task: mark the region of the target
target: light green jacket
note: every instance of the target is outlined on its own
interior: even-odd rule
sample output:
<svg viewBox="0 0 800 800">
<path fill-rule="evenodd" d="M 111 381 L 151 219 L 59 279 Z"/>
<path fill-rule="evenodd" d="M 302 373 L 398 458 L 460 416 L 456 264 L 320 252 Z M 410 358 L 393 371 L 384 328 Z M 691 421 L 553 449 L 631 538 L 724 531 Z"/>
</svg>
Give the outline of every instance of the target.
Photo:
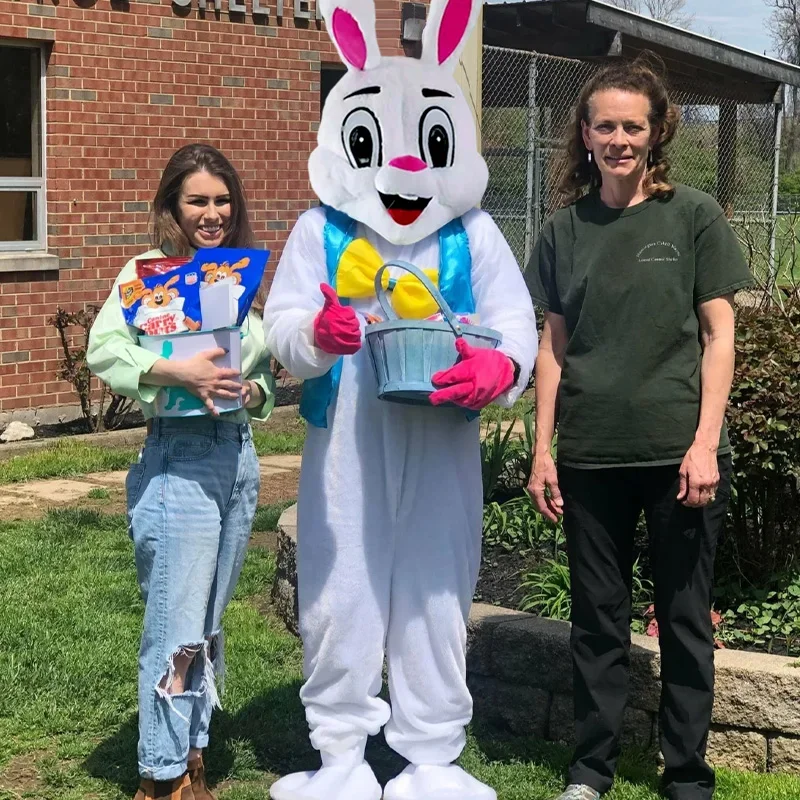
<svg viewBox="0 0 800 800">
<path fill-rule="evenodd" d="M 155 416 L 154 402 L 160 387 L 149 385 L 140 381 L 142 375 L 148 372 L 160 357 L 138 346 L 138 330 L 126 324 L 120 303 L 119 284 L 136 278 L 135 259 L 131 259 L 120 273 L 109 296 L 95 320 L 90 332 L 87 362 L 91 371 L 116 393 L 135 399 L 140 405 L 146 420 Z M 266 399 L 261 406 L 222 414 L 222 418 L 231 422 L 266 421 L 274 405 L 274 381 L 270 368 L 270 355 L 266 347 L 262 321 L 258 315 L 250 311 L 242 329 L 242 377 L 258 384 Z M 140 255 L 139 259 L 161 257 L 165 254 L 159 248 Z"/>
</svg>

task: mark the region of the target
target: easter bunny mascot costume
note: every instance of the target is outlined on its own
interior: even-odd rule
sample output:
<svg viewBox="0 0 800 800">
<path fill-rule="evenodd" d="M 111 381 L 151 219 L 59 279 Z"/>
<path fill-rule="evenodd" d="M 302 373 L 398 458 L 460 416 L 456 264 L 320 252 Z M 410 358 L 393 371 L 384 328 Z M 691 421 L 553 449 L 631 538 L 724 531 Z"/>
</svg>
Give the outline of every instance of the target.
<svg viewBox="0 0 800 800">
<path fill-rule="evenodd" d="M 452 74 L 480 7 L 480 0 L 432 0 L 421 59 L 380 56 L 372 0 L 321 0 L 326 26 L 348 70 L 328 96 L 309 169 L 312 186 L 324 205 L 303 213 L 290 234 L 263 314 L 269 349 L 291 374 L 305 381 L 300 411 L 309 423 L 298 498 L 298 582 L 305 683 L 301 689 L 312 745 L 322 754 L 320 770 L 287 775 L 270 788 L 273 800 L 379 800 L 382 790 L 364 756 L 366 740 L 384 727 L 387 744 L 411 764 L 385 787 L 384 800 L 496 800 L 495 792 L 453 764 L 462 751 L 472 710 L 465 665 L 466 623 L 480 563 L 482 488 L 477 410 L 493 401 L 511 406 L 528 382 L 537 350 L 535 316 L 520 270 L 503 236 L 488 215 L 476 209 L 488 182 L 488 170 L 478 151 L 472 114 Z M 454 312 L 474 317 L 503 336 L 498 349 L 480 349 L 458 339 L 458 364 L 434 376 L 433 407 L 391 403 L 378 399 L 375 375 L 363 339 L 365 325 L 382 312 L 375 296 L 374 279 L 383 262 L 400 259 L 418 266 L 430 277 Z M 400 317 L 425 319 L 438 310 L 419 280 L 392 266 L 385 286 Z M 391 706 L 380 698 L 383 659 L 387 657 Z"/>
</svg>

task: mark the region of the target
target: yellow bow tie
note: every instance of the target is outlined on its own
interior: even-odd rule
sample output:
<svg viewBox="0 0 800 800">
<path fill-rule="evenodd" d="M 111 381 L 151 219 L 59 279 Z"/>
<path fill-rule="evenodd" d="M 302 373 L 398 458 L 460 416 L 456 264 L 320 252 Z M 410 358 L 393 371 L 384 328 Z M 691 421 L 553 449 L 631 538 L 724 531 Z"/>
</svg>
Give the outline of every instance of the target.
<svg viewBox="0 0 800 800">
<path fill-rule="evenodd" d="M 336 285 L 337 294 L 341 297 L 352 299 L 362 299 L 375 296 L 374 282 L 376 274 L 384 262 L 380 255 L 366 239 L 357 238 L 350 243 L 341 256 L 338 267 Z M 438 305 L 424 286 L 415 276 L 407 273 L 396 279 L 392 278 L 385 272 L 382 279 L 383 289 L 391 289 L 391 305 L 401 319 L 424 319 L 438 312 Z M 422 270 L 434 284 L 438 286 L 438 271 L 433 269 Z"/>
</svg>

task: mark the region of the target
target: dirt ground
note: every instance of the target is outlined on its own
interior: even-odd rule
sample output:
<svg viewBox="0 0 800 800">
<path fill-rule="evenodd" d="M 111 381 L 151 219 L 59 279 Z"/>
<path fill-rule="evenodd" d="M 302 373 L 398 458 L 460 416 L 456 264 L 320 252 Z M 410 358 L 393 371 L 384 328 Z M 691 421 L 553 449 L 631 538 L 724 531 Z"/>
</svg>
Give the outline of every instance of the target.
<svg viewBox="0 0 800 800">
<path fill-rule="evenodd" d="M 2 772 L 0 776 L 0 797 L 5 796 L 6 791 L 12 797 L 35 796 L 34 792 L 41 788 L 41 783 L 36 765 L 36 758 L 44 754 L 30 753 L 14 757 Z"/>
</svg>

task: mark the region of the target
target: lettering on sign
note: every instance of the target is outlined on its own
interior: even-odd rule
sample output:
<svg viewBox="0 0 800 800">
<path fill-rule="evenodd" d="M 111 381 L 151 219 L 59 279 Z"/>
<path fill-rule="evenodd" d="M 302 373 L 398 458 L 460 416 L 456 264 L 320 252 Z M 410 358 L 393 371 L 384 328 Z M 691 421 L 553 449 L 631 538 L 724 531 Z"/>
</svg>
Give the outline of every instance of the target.
<svg viewBox="0 0 800 800">
<path fill-rule="evenodd" d="M 281 19 L 287 16 L 287 12 L 296 20 L 322 19 L 320 3 L 316 2 L 316 8 L 313 14 L 311 7 L 311 0 L 249 0 L 251 15 L 255 18 L 269 17 L 272 13 L 274 3 L 274 11 L 275 17 Z M 171 0 L 172 5 L 179 8 L 189 8 L 194 5 L 198 10 L 206 12 L 218 12 L 223 11 L 223 3 L 229 14 L 247 14 L 247 0 Z"/>
</svg>

